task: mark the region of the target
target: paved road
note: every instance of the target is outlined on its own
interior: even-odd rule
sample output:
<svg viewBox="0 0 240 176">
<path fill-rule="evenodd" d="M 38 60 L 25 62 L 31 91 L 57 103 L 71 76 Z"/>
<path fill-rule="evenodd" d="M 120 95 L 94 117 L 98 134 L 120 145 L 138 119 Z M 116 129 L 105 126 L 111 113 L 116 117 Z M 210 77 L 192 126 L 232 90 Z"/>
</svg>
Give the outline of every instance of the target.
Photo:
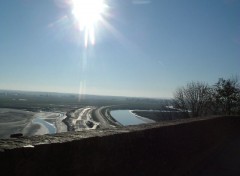
<svg viewBox="0 0 240 176">
<path fill-rule="evenodd" d="M 100 121 L 100 127 L 103 128 L 113 128 L 106 119 L 106 117 L 100 112 L 105 108 L 107 107 L 101 107 L 99 108 L 98 108 L 93 111 L 93 115 L 96 121 L 97 120 L 99 123 Z"/>
<path fill-rule="evenodd" d="M 71 114 L 71 118 L 69 118 L 68 122 L 70 126 L 74 127 L 74 131 L 75 130 L 83 128 L 88 128 L 86 123 L 89 123 L 90 120 L 94 125 L 93 129 L 98 127 L 97 126 L 104 129 L 108 128 L 116 128 L 114 127 L 119 126 L 121 125 L 116 123 L 118 122 L 114 122 L 107 114 L 102 114 L 105 108 L 107 108 L 107 106 L 101 107 L 99 108 L 87 106 L 88 107 L 81 108 L 76 110 Z"/>
</svg>

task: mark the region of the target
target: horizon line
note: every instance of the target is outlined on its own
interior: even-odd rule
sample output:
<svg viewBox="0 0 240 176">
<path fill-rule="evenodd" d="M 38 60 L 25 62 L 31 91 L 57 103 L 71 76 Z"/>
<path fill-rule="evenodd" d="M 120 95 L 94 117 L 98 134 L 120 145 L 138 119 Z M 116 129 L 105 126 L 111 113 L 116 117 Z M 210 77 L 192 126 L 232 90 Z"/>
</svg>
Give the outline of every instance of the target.
<svg viewBox="0 0 240 176">
<path fill-rule="evenodd" d="M 73 94 L 81 96 L 82 95 L 89 95 L 96 96 L 115 97 L 130 98 L 135 98 L 150 99 L 172 99 L 172 97 L 149 97 L 133 96 L 115 95 L 97 94 L 85 93 L 87 94 L 82 94 L 74 92 L 60 92 L 48 91 L 40 90 L 42 91 L 38 90 L 29 90 L 7 89 L 1 89 L 0 87 L 0 91 L 13 91 L 28 92 L 43 93 L 49 93 L 64 94 Z"/>
</svg>

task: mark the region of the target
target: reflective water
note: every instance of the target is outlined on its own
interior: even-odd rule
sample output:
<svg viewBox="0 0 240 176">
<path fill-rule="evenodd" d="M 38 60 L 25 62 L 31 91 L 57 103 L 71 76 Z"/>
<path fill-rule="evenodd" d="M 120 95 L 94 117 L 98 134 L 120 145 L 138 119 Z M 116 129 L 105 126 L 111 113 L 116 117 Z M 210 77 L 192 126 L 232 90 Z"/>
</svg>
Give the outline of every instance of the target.
<svg viewBox="0 0 240 176">
<path fill-rule="evenodd" d="M 55 126 L 52 124 L 48 122 L 46 122 L 46 121 L 42 119 L 37 117 L 37 119 L 36 117 L 33 121 L 33 123 L 39 123 L 47 128 L 49 132 L 49 134 L 53 134 L 57 132 L 55 131 L 57 131 Z"/>
<path fill-rule="evenodd" d="M 110 112 L 111 116 L 115 119 L 120 123 L 125 126 L 130 125 L 135 125 L 145 123 L 147 123 L 138 118 L 128 110 L 114 110 Z"/>
</svg>

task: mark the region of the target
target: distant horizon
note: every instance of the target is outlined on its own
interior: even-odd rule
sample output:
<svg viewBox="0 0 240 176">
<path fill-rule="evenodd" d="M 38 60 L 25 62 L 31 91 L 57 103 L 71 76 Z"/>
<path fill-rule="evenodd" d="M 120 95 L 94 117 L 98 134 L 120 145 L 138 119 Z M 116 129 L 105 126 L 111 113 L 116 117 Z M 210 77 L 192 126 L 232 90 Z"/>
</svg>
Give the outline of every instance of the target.
<svg viewBox="0 0 240 176">
<path fill-rule="evenodd" d="M 170 97 L 149 97 L 133 96 L 126 96 L 110 95 L 94 94 L 89 93 L 83 94 L 71 92 L 62 92 L 46 91 L 30 90 L 24 90 L 8 89 L 1 89 L 0 87 L 0 91 L 6 91 L 19 92 L 17 91 L 21 92 L 25 92 L 38 93 L 46 93 L 61 94 L 65 94 L 80 95 L 98 96 L 105 97 L 114 97 L 129 98 L 136 98 L 151 99 L 173 99 Z"/>
</svg>

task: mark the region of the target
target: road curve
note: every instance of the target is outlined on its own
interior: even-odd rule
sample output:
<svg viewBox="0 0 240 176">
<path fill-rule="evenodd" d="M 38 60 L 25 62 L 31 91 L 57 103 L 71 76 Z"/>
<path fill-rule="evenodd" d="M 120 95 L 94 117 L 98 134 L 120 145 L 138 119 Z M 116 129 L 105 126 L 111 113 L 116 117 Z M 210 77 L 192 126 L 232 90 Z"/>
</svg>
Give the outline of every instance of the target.
<svg viewBox="0 0 240 176">
<path fill-rule="evenodd" d="M 103 107 L 98 108 L 94 110 L 93 109 L 92 116 L 96 122 L 97 121 L 100 122 L 100 128 L 116 128 L 118 126 L 122 126 L 119 123 L 114 121 L 109 117 L 108 116 L 106 112 L 106 109 L 109 107 L 105 106 Z"/>
</svg>

